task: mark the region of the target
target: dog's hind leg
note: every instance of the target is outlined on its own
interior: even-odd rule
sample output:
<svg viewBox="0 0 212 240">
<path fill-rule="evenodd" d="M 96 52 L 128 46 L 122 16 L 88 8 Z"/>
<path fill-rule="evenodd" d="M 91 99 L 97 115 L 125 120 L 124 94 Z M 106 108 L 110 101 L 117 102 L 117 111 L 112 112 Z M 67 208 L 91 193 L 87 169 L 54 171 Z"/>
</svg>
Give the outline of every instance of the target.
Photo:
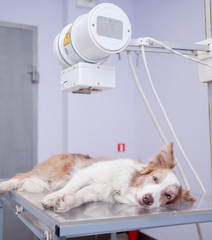
<svg viewBox="0 0 212 240">
<path fill-rule="evenodd" d="M 32 176 L 27 173 L 22 173 L 24 174 L 18 174 L 16 175 L 12 178 L 6 181 L 0 182 L 0 194 L 2 194 L 8 191 L 15 190 L 20 191 L 24 191 L 33 193 L 37 193 L 46 192 L 50 190 L 50 188 L 49 184 L 47 180 L 41 177 L 37 176 Z"/>
<path fill-rule="evenodd" d="M 28 175 L 25 173 L 20 173 L 18 174 L 17 174 L 12 178 L 8 180 L 0 182 L 0 195 L 4 193 L 9 191 L 18 189 L 18 188 L 20 185 L 20 180 L 26 178 Z"/>
<path fill-rule="evenodd" d="M 17 189 L 20 181 L 20 179 L 11 179 L 6 181 L 0 182 L 0 194 L 2 194 L 8 191 L 14 190 Z"/>
</svg>

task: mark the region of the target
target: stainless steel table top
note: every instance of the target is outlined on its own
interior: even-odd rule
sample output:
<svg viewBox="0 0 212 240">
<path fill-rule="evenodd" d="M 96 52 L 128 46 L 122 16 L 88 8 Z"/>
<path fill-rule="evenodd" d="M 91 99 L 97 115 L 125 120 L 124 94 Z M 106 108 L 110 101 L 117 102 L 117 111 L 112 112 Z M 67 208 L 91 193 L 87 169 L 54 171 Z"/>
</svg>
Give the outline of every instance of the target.
<svg viewBox="0 0 212 240">
<path fill-rule="evenodd" d="M 207 194 L 191 193 L 195 197 L 197 201 L 183 204 L 170 204 L 163 207 L 147 210 L 141 209 L 136 206 L 131 206 L 123 204 L 111 204 L 99 202 L 96 202 L 85 204 L 66 213 L 61 213 L 59 214 L 47 209 L 44 209 L 40 201 L 44 194 L 19 193 L 11 192 L 5 195 L 5 199 L 11 199 L 23 206 L 25 210 L 26 210 L 39 219 L 51 229 L 54 230 L 57 236 L 79 236 L 115 232 L 127 231 L 132 230 L 176 225 L 206 222 L 212 221 L 212 195 Z"/>
</svg>

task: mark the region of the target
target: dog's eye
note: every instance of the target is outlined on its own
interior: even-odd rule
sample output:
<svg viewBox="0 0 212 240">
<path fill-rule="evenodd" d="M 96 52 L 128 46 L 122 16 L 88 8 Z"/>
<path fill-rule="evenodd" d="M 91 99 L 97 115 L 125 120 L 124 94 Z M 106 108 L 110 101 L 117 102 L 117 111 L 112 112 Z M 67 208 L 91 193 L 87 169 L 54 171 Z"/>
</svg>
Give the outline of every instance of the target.
<svg viewBox="0 0 212 240">
<path fill-rule="evenodd" d="M 158 178 L 154 176 L 153 175 L 153 179 L 155 183 L 158 183 Z"/>
<path fill-rule="evenodd" d="M 167 199 L 170 200 L 172 198 L 170 194 L 166 194 Z"/>
</svg>

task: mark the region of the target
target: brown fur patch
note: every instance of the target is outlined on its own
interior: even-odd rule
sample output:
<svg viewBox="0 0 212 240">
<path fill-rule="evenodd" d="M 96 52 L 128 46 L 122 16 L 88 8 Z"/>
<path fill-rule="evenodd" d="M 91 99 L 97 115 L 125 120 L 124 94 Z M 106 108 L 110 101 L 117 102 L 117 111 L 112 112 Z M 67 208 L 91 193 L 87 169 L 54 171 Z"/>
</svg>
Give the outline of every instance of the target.
<svg viewBox="0 0 212 240">
<path fill-rule="evenodd" d="M 14 176 L 13 179 L 18 179 L 37 178 L 42 180 L 48 183 L 49 184 L 49 188 L 54 191 L 59 189 L 60 188 L 61 188 L 70 180 L 72 173 L 79 169 L 89 167 L 87 166 L 91 165 L 96 162 L 109 160 L 109 158 L 102 158 L 104 157 L 96 158 L 94 159 L 87 155 L 79 154 L 60 154 L 50 157 L 50 158 L 34 167 L 30 172 L 24 173 L 19 173 Z"/>
<path fill-rule="evenodd" d="M 109 160 L 109 158 L 91 158 L 90 156 L 81 154 L 60 154 L 50 157 L 50 158 L 34 167 L 30 172 L 26 173 L 20 173 L 16 174 L 13 178 L 20 179 L 29 177 L 38 176 L 43 178 L 47 177 L 49 182 L 52 180 L 58 179 L 66 177 L 70 177 L 70 172 L 76 164 L 80 168 L 84 168 L 94 163 L 95 162 Z"/>
<path fill-rule="evenodd" d="M 145 176 L 142 176 L 140 172 L 139 171 L 135 171 L 133 174 L 131 179 L 130 182 L 129 186 L 132 187 L 138 187 L 142 185 L 145 181 Z"/>
<path fill-rule="evenodd" d="M 175 199 L 169 202 L 172 203 L 183 203 L 197 200 L 191 195 L 190 190 L 185 190 L 181 188 L 183 187 L 180 187 L 179 192 Z"/>
<path fill-rule="evenodd" d="M 160 153 L 153 157 L 149 162 L 146 167 L 142 169 L 141 174 L 146 175 L 144 174 L 148 174 L 153 171 L 160 168 L 163 169 L 163 168 L 172 169 L 174 168 L 176 164 L 174 160 L 173 145 L 173 143 L 171 142 L 165 146 L 161 149 Z"/>
</svg>

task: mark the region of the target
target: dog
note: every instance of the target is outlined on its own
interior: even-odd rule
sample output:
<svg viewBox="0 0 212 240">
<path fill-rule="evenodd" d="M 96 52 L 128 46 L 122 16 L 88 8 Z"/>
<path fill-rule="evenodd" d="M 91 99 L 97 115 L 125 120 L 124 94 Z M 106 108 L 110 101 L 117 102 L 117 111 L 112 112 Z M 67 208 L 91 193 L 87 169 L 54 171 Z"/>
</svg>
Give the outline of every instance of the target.
<svg viewBox="0 0 212 240">
<path fill-rule="evenodd" d="M 95 201 L 100 201 L 112 203 L 118 202 L 124 204 L 136 205 L 145 209 L 149 209 L 173 203 L 184 203 L 190 201 L 194 201 L 195 199 L 188 190 L 183 189 L 173 170 L 176 164 L 174 158 L 173 147 L 173 143 L 171 142 L 162 148 L 158 154 L 151 158 L 146 165 L 139 161 L 128 159 L 92 158 L 88 156 L 80 154 L 62 154 L 54 156 L 39 164 L 29 172 L 25 173 L 20 173 L 8 180 L 0 183 L 0 194 L 13 190 L 20 192 L 24 191 L 35 193 L 47 193 L 41 201 L 44 208 L 52 209 L 56 212 L 66 212 L 85 203 Z"/>
</svg>

